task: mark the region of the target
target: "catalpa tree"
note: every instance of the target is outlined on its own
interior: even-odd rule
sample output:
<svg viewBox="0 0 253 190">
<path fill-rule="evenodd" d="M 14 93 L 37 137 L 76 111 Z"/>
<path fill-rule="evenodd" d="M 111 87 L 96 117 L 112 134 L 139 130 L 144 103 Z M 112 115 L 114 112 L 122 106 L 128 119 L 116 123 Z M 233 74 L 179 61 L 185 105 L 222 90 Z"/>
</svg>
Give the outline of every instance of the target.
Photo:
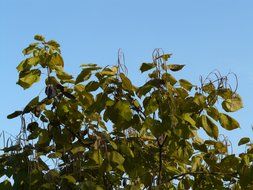
<svg viewBox="0 0 253 190">
<path fill-rule="evenodd" d="M 35 35 L 35 41 L 22 51 L 26 57 L 17 67 L 19 76 L 17 84 L 27 90 L 35 83 L 45 79 L 44 92 L 34 98 L 21 110 L 16 111 L 8 116 L 9 120 L 16 117 L 21 117 L 21 130 L 19 135 L 3 147 L 0 157 L 0 174 L 3 180 L 0 185 L 0 189 L 35 189 L 98 190 L 129 189 L 133 190 L 148 189 L 253 189 L 253 147 L 248 137 L 240 139 L 239 145 L 247 144 L 245 152 L 238 155 L 231 154 L 229 150 L 230 142 L 218 132 L 220 127 L 230 131 L 239 127 L 239 123 L 227 113 L 234 112 L 242 108 L 242 102 L 240 96 L 227 84 L 227 76 L 220 76 L 217 72 L 214 80 L 209 76 L 198 85 L 194 85 L 186 79 L 176 79 L 172 74 L 182 69 L 185 65 L 168 64 L 171 54 L 165 54 L 158 49 L 154 51 L 152 61 L 141 64 L 140 71 L 148 73 L 146 83 L 137 87 L 127 76 L 120 54 L 118 64 L 114 66 L 102 68 L 95 64 L 89 64 L 81 65 L 82 70 L 76 78 L 64 71 L 64 63 L 60 50 L 60 45 L 54 40 L 46 41 L 43 36 Z M 197 134 L 201 130 L 207 134 L 201 137 Z"/>
</svg>

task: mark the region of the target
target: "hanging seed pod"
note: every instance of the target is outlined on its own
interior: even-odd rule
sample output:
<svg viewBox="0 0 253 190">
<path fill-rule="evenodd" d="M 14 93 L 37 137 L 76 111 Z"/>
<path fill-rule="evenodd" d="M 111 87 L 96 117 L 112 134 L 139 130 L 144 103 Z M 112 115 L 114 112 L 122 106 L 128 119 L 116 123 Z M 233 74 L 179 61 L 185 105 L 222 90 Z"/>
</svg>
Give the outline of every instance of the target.
<svg viewBox="0 0 253 190">
<path fill-rule="evenodd" d="M 54 98 L 57 94 L 57 92 L 53 85 L 48 85 L 45 90 L 45 94 L 46 94 L 48 99 Z"/>
</svg>

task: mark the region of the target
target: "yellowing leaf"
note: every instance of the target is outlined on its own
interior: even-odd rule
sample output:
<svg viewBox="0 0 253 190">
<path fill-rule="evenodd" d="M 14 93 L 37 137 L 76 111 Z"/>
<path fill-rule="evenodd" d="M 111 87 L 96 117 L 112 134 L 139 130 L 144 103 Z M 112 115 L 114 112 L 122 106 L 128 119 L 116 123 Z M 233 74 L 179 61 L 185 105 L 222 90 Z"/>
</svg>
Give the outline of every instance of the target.
<svg viewBox="0 0 253 190">
<path fill-rule="evenodd" d="M 45 39 L 45 37 L 41 35 L 38 35 L 38 34 L 34 36 L 34 39 L 40 41 L 44 41 Z"/>
<path fill-rule="evenodd" d="M 179 82 L 182 87 L 189 91 L 192 89 L 193 85 L 188 81 L 184 79 L 180 79 Z"/>
<path fill-rule="evenodd" d="M 182 69 L 185 65 L 173 64 L 171 64 L 166 67 L 172 71 L 178 71 Z"/>
<path fill-rule="evenodd" d="M 227 99 L 222 102 L 222 106 L 225 111 L 230 112 L 234 112 L 242 108 L 243 106 L 243 104 L 240 96 L 238 95 L 236 95 L 236 96 L 230 99 Z"/>
<path fill-rule="evenodd" d="M 52 63 L 50 63 L 54 69 L 55 65 L 57 67 L 64 67 L 64 63 L 63 59 L 60 54 L 56 53 L 58 54 L 53 54 L 50 61 Z"/>
<path fill-rule="evenodd" d="M 198 106 L 205 107 L 206 103 L 206 97 L 204 95 L 197 93 L 196 93 L 193 100 Z"/>
<path fill-rule="evenodd" d="M 228 130 L 232 130 L 240 127 L 239 123 L 234 119 L 226 114 L 220 113 L 220 116 L 219 121 L 222 127 Z"/>
<path fill-rule="evenodd" d="M 193 120 L 190 116 L 190 114 L 183 114 L 182 117 L 185 121 L 189 122 L 192 126 L 195 126 L 196 124 L 195 120 Z"/>
<path fill-rule="evenodd" d="M 73 77 L 67 73 L 62 70 L 63 71 L 59 70 L 55 72 L 57 73 L 56 74 L 59 79 L 63 81 L 67 81 L 72 79 Z"/>
<path fill-rule="evenodd" d="M 218 137 L 218 128 L 212 121 L 208 116 L 202 115 L 200 118 L 200 123 L 202 128 L 203 126 L 203 128 L 209 136 L 214 138 L 217 139 Z"/>
<path fill-rule="evenodd" d="M 81 82 L 85 81 L 89 79 L 91 75 L 91 70 L 87 69 L 84 68 L 81 72 L 77 77 L 75 83 L 76 84 L 80 83 Z"/>
<path fill-rule="evenodd" d="M 19 76 L 19 79 L 17 83 L 18 84 L 25 89 L 26 89 L 33 85 L 34 83 L 39 81 L 40 79 L 41 71 L 37 69 L 33 69 L 35 70 L 25 71 L 27 72 L 21 72 Z"/>
<path fill-rule="evenodd" d="M 213 92 L 215 89 L 215 85 L 214 87 L 213 83 L 211 83 L 204 85 L 202 88 L 202 89 L 204 92 L 209 93 Z"/>
<path fill-rule="evenodd" d="M 93 150 L 93 152 L 91 154 L 90 158 L 96 162 L 96 164 L 101 165 L 103 161 L 103 158 L 100 151 L 98 150 Z"/>
<path fill-rule="evenodd" d="M 130 80 L 122 73 L 120 73 L 120 77 L 122 81 L 122 85 L 123 89 L 130 91 L 134 90 L 133 89 L 133 86 Z"/>
<path fill-rule="evenodd" d="M 165 81 L 167 81 L 172 85 L 176 84 L 177 80 L 170 74 L 169 73 L 165 73 L 162 75 L 162 79 Z"/>
<path fill-rule="evenodd" d="M 219 115 L 220 117 L 219 112 L 216 108 L 212 107 L 209 107 L 207 110 L 207 114 L 211 117 L 216 121 L 220 120 L 219 119 Z"/>
<path fill-rule="evenodd" d="M 33 43 L 31 44 L 21 52 L 25 55 L 28 55 L 32 53 L 33 53 L 33 52 L 36 48 L 39 43 Z"/>
<path fill-rule="evenodd" d="M 110 76 L 112 76 L 116 74 L 118 70 L 118 68 L 117 67 L 113 67 L 111 68 L 104 68 L 99 74 L 103 76 L 105 75 Z"/>
</svg>

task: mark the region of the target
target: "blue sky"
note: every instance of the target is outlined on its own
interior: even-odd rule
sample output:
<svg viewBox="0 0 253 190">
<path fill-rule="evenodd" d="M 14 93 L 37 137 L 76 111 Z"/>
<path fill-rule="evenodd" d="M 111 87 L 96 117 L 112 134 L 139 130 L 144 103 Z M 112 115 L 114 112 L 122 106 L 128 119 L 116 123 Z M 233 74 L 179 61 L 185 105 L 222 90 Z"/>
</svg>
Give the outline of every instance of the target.
<svg viewBox="0 0 253 190">
<path fill-rule="evenodd" d="M 154 48 L 163 48 L 165 52 L 173 53 L 172 63 L 186 64 L 185 69 L 177 76 L 189 79 L 194 83 L 199 84 L 199 75 L 205 76 L 214 69 L 218 69 L 224 74 L 233 71 L 239 76 L 239 91 L 244 101 L 244 109 L 233 115 L 241 124 L 241 128 L 232 132 L 224 132 L 234 143 L 243 136 L 252 136 L 251 124 L 253 124 L 253 98 L 251 94 L 253 90 L 252 56 L 253 48 L 253 11 L 253 2 L 249 0 L 236 1 L 232 0 L 173 0 L 157 0 L 153 1 L 147 0 L 130 0 L 126 1 L 112 0 L 92 0 L 87 1 L 81 0 L 66 1 L 54 0 L 35 1 L 29 0 L 0 0 L 0 60 L 1 68 L 0 72 L 1 89 L 0 98 L 1 102 L 0 111 L 0 129 L 16 135 L 19 132 L 20 120 L 7 120 L 6 115 L 17 109 L 24 107 L 28 101 L 42 90 L 42 84 L 35 85 L 33 89 L 24 91 L 21 87 L 16 85 L 17 75 L 16 66 L 23 58 L 22 49 L 32 42 L 34 34 L 42 34 L 48 39 L 56 39 L 61 45 L 63 56 L 65 60 L 66 70 L 75 75 L 80 71 L 79 65 L 85 63 L 96 63 L 103 66 L 116 64 L 118 48 L 122 48 L 125 54 L 126 62 L 129 72 L 128 76 L 138 84 L 145 80 L 140 74 L 138 68 L 142 62 L 151 60 L 151 54 Z"/>
</svg>

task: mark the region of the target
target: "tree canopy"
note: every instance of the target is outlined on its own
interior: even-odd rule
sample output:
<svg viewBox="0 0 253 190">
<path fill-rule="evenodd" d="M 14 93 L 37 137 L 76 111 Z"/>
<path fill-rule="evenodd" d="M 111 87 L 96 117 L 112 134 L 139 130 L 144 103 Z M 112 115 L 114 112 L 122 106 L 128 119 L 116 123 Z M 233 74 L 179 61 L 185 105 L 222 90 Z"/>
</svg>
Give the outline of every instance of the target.
<svg viewBox="0 0 253 190">
<path fill-rule="evenodd" d="M 235 112 L 243 107 L 241 97 L 227 83 L 227 76 L 221 76 L 216 73 L 216 77 L 214 81 L 208 77 L 201 81 L 201 85 L 195 85 L 185 79 L 176 79 L 172 74 L 183 69 L 184 65 L 169 64 L 171 54 L 165 54 L 159 48 L 154 51 L 152 60 L 141 64 L 140 69 L 142 73 L 146 72 L 147 81 L 143 85 L 137 86 L 129 79 L 120 53 L 117 65 L 102 68 L 95 64 L 87 64 L 81 65 L 81 71 L 76 78 L 65 71 L 59 44 L 53 40 L 47 41 L 42 35 L 35 35 L 35 41 L 22 51 L 26 58 L 17 67 L 19 76 L 17 84 L 26 89 L 31 88 L 34 83 L 44 80 L 44 92 L 33 98 L 23 109 L 18 110 L 7 116 L 9 119 L 21 117 L 21 129 L 20 134 L 3 148 L 0 157 L 0 175 L 6 179 L 0 183 L 0 189 L 53 189 L 99 190 L 126 189 L 134 190 L 143 189 L 249 189 L 253 188 L 253 147 L 248 137 L 242 138 L 237 145 L 247 145 L 246 151 L 238 155 L 232 154 L 229 149 L 231 145 L 228 139 L 218 132 L 221 127 L 227 130 L 233 130 L 240 127 L 239 123 L 230 116 L 230 112 Z M 204 139 L 197 133 L 202 129 L 209 138 Z"/>
</svg>

